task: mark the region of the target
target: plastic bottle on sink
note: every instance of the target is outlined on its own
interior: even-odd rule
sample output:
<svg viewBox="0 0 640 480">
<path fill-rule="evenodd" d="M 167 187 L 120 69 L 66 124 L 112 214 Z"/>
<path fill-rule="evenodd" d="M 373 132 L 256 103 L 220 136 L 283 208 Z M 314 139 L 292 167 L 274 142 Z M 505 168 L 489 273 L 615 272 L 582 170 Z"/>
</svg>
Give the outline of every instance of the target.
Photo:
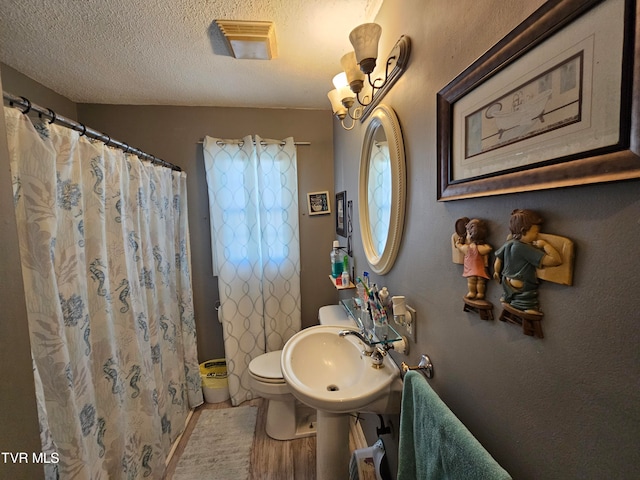
<svg viewBox="0 0 640 480">
<path fill-rule="evenodd" d="M 330 254 L 331 266 L 331 274 L 334 279 L 340 277 L 343 271 L 343 260 L 340 254 L 339 248 L 340 249 L 339 243 L 337 240 L 333 242 L 333 246 L 332 250 Z"/>
</svg>

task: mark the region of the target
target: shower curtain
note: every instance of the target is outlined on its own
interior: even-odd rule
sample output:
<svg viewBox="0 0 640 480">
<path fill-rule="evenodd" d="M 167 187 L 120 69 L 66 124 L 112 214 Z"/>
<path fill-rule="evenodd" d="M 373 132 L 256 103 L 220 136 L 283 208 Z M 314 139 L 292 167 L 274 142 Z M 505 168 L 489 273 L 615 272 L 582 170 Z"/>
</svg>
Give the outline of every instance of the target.
<svg viewBox="0 0 640 480">
<path fill-rule="evenodd" d="M 209 196 L 214 274 L 218 277 L 219 292 L 221 305 L 219 316 L 222 323 L 231 401 L 234 406 L 252 398 L 249 382 L 248 365 L 252 359 L 264 353 L 282 349 L 285 342 L 301 328 L 300 293 L 300 263 L 296 150 L 292 137 L 281 142 L 265 141 L 258 136 L 247 136 L 240 142 L 231 142 L 206 136 L 204 143 L 204 157 Z"/>
<path fill-rule="evenodd" d="M 203 402 L 197 358 L 191 283 L 185 174 L 141 162 L 137 157 L 106 146 L 59 125 L 32 124 L 25 114 L 5 106 L 5 112 L 18 230 L 43 451 L 58 462 L 45 465 L 46 478 L 83 479 L 128 479 L 161 478 L 171 445 L 184 428 L 189 409 Z"/>
</svg>

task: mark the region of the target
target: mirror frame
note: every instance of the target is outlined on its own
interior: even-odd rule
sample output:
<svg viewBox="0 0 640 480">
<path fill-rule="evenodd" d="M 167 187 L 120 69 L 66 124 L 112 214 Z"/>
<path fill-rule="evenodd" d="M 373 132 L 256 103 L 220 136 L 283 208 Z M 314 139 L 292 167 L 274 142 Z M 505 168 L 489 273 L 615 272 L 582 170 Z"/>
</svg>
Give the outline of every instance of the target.
<svg viewBox="0 0 640 480">
<path fill-rule="evenodd" d="M 358 191 L 359 207 L 359 219 L 362 241 L 366 257 L 373 271 L 378 274 L 383 275 L 390 271 L 393 266 L 399 251 L 403 232 L 406 200 L 406 174 L 405 155 L 403 139 L 399 121 L 392 108 L 384 104 L 380 104 L 373 111 L 364 136 L 359 169 L 359 187 Z M 383 252 L 377 253 L 372 237 L 369 213 L 368 190 L 368 183 L 370 156 L 376 129 L 382 127 L 388 142 L 392 176 L 391 207 L 389 227 L 389 231 Z"/>
</svg>

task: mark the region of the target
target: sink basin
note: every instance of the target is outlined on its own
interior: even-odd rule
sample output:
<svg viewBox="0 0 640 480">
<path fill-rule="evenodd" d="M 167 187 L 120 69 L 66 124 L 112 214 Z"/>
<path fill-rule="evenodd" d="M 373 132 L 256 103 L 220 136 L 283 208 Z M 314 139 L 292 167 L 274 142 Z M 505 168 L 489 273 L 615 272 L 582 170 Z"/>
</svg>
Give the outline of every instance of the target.
<svg viewBox="0 0 640 480">
<path fill-rule="evenodd" d="M 304 403 L 316 409 L 331 413 L 367 412 L 374 413 L 399 413 L 402 387 L 399 369 L 389 355 L 385 356 L 382 368 L 375 368 L 370 357 L 362 354 L 364 346 L 358 338 L 352 335 L 342 337 L 337 334 L 345 327 L 321 325 L 304 329 L 290 338 L 283 348 L 281 363 L 283 375 L 294 396 Z"/>
</svg>

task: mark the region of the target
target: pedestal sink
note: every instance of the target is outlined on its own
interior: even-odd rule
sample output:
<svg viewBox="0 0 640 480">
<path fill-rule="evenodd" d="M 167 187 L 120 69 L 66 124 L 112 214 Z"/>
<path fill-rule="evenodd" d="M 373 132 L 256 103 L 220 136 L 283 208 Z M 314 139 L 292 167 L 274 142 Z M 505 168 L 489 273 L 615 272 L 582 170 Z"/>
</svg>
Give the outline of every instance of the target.
<svg viewBox="0 0 640 480">
<path fill-rule="evenodd" d="M 339 336 L 342 327 L 322 325 L 305 329 L 291 337 L 282 350 L 281 364 L 283 375 L 294 396 L 307 405 L 317 409 L 317 480 L 334 480 L 340 478 L 348 478 L 349 450 L 348 446 L 349 414 L 353 412 L 399 413 L 402 387 L 399 368 L 387 354 L 381 367 L 374 367 L 371 358 L 363 354 L 364 344 L 354 335 Z"/>
</svg>

